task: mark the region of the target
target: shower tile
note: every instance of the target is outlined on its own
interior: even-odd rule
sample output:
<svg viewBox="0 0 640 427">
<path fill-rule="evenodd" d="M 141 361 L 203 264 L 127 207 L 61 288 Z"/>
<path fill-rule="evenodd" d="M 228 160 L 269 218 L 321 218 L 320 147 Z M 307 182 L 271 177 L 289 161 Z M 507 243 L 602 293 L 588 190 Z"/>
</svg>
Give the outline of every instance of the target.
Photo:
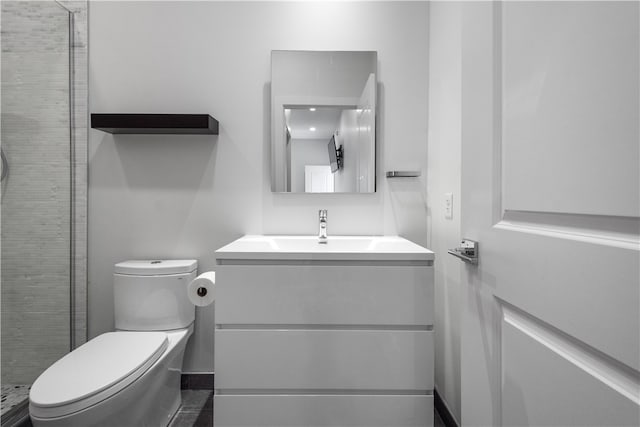
<svg viewBox="0 0 640 427">
<path fill-rule="evenodd" d="M 69 351 L 69 284 L 70 222 L 69 135 L 69 62 L 65 54 L 69 51 L 68 15 L 54 2 L 2 2 L 2 145 L 11 165 L 8 185 L 3 185 L 2 228 L 2 334 L 2 384 L 24 384 L 32 381 L 48 366 Z M 86 0 L 69 2 L 76 11 L 74 39 L 74 63 L 78 68 L 74 85 L 76 160 L 76 192 L 83 194 L 74 201 L 77 222 L 73 225 L 76 233 L 75 311 L 73 332 L 78 344 L 84 342 L 86 335 L 86 239 L 87 51 Z"/>
</svg>

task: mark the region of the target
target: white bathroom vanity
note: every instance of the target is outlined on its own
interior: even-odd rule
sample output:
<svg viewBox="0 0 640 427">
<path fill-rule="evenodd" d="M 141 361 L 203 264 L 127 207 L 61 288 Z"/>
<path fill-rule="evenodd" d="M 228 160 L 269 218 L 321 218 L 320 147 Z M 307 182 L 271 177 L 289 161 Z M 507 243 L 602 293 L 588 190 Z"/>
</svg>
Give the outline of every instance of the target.
<svg viewBox="0 0 640 427">
<path fill-rule="evenodd" d="M 434 348 L 433 315 L 433 252 L 398 236 L 330 236 L 327 244 L 319 244 L 316 236 L 245 236 L 216 251 L 217 264 L 215 328 L 215 377 L 214 422 L 216 427 L 247 426 L 431 426 L 433 422 Z"/>
</svg>

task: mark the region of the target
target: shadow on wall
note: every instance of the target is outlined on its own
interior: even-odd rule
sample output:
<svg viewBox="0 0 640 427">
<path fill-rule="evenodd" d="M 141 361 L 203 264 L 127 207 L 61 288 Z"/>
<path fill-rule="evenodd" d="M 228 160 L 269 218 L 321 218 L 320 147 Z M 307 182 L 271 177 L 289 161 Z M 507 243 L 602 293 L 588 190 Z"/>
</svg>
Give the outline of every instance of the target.
<svg viewBox="0 0 640 427">
<path fill-rule="evenodd" d="M 192 190 L 213 188 L 214 183 L 213 164 L 215 164 L 218 135 L 114 135 L 104 134 L 91 161 L 91 166 L 95 171 L 91 185 L 97 187 L 109 188 L 125 186 L 132 189 Z"/>
<path fill-rule="evenodd" d="M 427 240 L 428 224 L 428 211 L 424 188 L 426 184 L 419 178 L 396 178 L 388 180 L 388 184 L 391 207 L 398 234 L 415 242 L 426 247 L 428 244 Z"/>
</svg>

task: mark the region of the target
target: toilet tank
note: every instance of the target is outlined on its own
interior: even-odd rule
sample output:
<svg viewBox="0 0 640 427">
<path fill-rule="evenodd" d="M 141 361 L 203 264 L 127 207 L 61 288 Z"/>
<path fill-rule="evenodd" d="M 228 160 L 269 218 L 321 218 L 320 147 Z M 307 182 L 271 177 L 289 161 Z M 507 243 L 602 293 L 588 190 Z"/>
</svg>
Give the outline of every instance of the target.
<svg viewBox="0 0 640 427">
<path fill-rule="evenodd" d="M 180 329 L 188 327 L 195 319 L 195 306 L 188 300 L 187 289 L 190 282 L 197 276 L 197 260 L 156 260 L 140 261 L 134 260 L 117 263 L 114 268 L 114 290 L 115 328 L 119 330 L 146 331 Z"/>
</svg>

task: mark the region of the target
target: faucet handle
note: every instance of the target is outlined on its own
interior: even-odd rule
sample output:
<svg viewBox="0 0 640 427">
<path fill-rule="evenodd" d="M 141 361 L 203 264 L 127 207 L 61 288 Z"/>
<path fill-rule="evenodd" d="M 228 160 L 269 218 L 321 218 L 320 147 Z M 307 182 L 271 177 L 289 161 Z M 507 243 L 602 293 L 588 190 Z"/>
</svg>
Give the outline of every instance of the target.
<svg viewBox="0 0 640 427">
<path fill-rule="evenodd" d="M 323 209 L 319 210 L 319 219 L 322 220 L 326 220 L 327 218 L 327 211 L 326 209 Z"/>
</svg>

